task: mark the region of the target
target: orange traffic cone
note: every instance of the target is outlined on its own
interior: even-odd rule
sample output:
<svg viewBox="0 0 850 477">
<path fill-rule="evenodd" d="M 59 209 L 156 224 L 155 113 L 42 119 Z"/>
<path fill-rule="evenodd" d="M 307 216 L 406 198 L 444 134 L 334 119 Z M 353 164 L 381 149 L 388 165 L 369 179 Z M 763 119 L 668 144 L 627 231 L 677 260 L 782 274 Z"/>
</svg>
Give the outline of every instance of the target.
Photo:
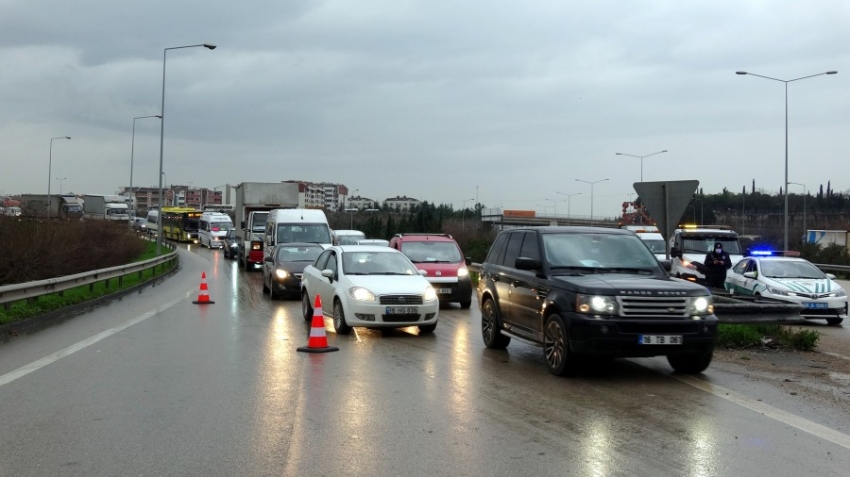
<svg viewBox="0 0 850 477">
<path fill-rule="evenodd" d="M 202 272 L 202 277 L 201 281 L 199 294 L 197 300 L 192 302 L 195 304 L 214 304 L 214 302 L 210 300 L 208 293 L 207 294 L 208 289 L 206 281 L 206 277 L 205 272 Z"/>
<path fill-rule="evenodd" d="M 327 338 L 324 325 L 324 320 L 321 305 L 320 295 L 316 295 L 313 316 L 308 344 L 306 347 L 298 347 L 297 351 L 316 353 L 322 353 L 334 351 L 339 351 L 337 347 L 328 346 Z"/>
</svg>

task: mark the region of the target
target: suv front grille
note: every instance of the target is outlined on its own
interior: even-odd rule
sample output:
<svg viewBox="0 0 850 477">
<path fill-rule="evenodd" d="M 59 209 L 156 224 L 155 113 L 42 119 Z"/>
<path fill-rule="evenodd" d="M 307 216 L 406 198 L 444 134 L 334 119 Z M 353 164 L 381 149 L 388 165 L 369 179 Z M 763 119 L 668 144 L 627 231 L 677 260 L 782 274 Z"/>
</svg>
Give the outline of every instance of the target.
<svg viewBox="0 0 850 477">
<path fill-rule="evenodd" d="M 688 298 L 680 297 L 647 297 L 617 296 L 620 312 L 620 316 L 638 318 L 651 317 L 662 318 L 666 317 L 673 318 L 683 317 L 687 316 L 687 308 Z"/>
<path fill-rule="evenodd" d="M 384 295 L 380 297 L 380 304 L 385 305 L 421 305 L 423 301 L 422 295 Z"/>
</svg>

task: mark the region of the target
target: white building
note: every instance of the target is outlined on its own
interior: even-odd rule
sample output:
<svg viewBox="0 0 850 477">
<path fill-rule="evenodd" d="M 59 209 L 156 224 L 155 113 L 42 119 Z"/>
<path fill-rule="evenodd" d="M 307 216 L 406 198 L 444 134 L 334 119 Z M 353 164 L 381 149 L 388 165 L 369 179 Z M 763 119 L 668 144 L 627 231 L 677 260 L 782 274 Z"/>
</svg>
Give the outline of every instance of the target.
<svg viewBox="0 0 850 477">
<path fill-rule="evenodd" d="M 419 206 L 420 202 L 418 199 L 411 198 L 404 196 L 398 196 L 394 198 L 389 198 L 385 199 L 383 203 L 388 206 L 391 211 L 402 212 L 408 212 L 414 208 Z"/>
</svg>

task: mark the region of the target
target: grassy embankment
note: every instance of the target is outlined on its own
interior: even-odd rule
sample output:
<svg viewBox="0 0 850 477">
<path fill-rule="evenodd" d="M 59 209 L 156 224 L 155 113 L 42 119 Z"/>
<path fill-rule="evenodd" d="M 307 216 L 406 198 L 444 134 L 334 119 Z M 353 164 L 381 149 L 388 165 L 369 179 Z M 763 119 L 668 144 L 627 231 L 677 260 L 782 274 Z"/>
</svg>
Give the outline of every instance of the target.
<svg viewBox="0 0 850 477">
<path fill-rule="evenodd" d="M 156 257 L 156 243 L 143 240 L 123 226 L 92 221 L 85 223 L 55 223 L 49 225 L 15 221 L 4 221 L 0 230 L 0 244 L 9 253 L 0 263 L 0 277 L 5 285 L 62 276 L 147 260 Z M 0 325 L 14 322 L 92 300 L 148 281 L 169 271 L 170 266 L 158 267 L 155 273 L 149 270 L 124 277 L 120 286 L 117 279 L 95 284 L 92 289 L 87 285 L 56 293 L 45 295 L 33 300 L 16 302 L 7 309 L 0 307 Z M 162 253 L 171 253 L 166 249 Z"/>
</svg>

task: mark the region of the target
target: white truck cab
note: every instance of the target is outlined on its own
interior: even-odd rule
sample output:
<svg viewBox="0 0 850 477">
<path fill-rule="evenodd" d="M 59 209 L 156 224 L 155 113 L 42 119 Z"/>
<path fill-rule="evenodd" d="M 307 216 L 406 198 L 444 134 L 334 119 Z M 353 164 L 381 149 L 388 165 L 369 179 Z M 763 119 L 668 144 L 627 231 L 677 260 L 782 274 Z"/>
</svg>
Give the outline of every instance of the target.
<svg viewBox="0 0 850 477">
<path fill-rule="evenodd" d="M 274 209 L 269 212 L 263 239 L 266 257 L 277 243 L 300 242 L 318 243 L 326 248 L 332 245 L 332 235 L 327 218 L 323 211 L 318 209 Z"/>
<path fill-rule="evenodd" d="M 714 247 L 714 243 L 721 242 L 724 251 L 728 253 L 733 267 L 744 257 L 737 233 L 727 226 L 711 225 L 695 225 L 677 229 L 670 239 L 671 261 L 671 267 L 670 274 L 675 277 L 685 279 L 699 283 L 705 284 L 705 275 L 699 271 L 706 256 Z"/>
</svg>

